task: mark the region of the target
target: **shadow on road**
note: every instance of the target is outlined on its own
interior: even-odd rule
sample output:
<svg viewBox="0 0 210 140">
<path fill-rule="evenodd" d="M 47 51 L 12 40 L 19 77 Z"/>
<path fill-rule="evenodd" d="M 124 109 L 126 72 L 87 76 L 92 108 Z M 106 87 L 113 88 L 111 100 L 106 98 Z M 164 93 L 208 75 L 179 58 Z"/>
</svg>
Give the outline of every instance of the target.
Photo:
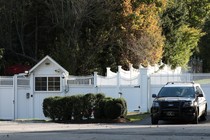
<svg viewBox="0 0 210 140">
<path fill-rule="evenodd" d="M 187 124 L 191 124 L 189 122 L 183 121 L 164 121 L 160 120 L 158 123 L 158 125 L 169 125 L 174 124 L 178 125 L 181 124 L 179 125 Z M 140 121 L 136 122 L 132 122 L 131 124 L 136 125 L 151 125 L 151 119 L 149 115 L 147 117 Z M 210 123 L 210 113 L 207 117 L 207 120 L 203 121 L 199 121 L 199 124 L 205 124 Z"/>
</svg>

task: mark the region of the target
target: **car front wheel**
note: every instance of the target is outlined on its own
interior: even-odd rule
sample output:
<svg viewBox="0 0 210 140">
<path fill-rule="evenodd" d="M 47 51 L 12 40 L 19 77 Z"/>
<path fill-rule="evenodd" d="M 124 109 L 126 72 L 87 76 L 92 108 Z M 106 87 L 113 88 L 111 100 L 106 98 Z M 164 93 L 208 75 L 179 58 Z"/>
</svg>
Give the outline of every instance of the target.
<svg viewBox="0 0 210 140">
<path fill-rule="evenodd" d="M 195 113 L 195 117 L 192 122 L 194 124 L 198 124 L 198 110 L 196 108 Z"/>
<path fill-rule="evenodd" d="M 206 119 L 207 115 L 207 106 L 206 106 L 204 114 L 199 118 L 203 121 L 207 120 Z"/>
<path fill-rule="evenodd" d="M 158 124 L 158 119 L 153 117 L 151 117 L 151 123 L 154 125 Z"/>
</svg>

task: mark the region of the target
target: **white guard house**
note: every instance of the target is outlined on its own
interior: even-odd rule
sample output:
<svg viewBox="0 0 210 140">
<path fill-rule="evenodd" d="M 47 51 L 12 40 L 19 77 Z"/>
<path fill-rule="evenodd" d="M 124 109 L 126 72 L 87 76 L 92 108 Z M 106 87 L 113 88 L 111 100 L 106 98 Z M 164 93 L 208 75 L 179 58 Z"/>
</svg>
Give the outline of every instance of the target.
<svg viewBox="0 0 210 140">
<path fill-rule="evenodd" d="M 11 77 L 0 77 L 0 119 L 12 120 L 17 119 L 44 119 L 42 107 L 43 99 L 52 96 L 63 96 L 65 93 L 65 87 L 66 77 L 68 77 L 68 72 L 50 57 L 46 56 L 37 64 L 27 72 L 18 74 Z"/>
</svg>

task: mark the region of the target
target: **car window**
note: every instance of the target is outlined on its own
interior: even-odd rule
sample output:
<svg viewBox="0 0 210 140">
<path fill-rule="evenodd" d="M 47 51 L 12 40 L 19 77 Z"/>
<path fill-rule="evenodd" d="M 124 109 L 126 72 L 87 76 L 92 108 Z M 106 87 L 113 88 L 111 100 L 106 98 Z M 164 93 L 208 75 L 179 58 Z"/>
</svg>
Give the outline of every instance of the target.
<svg viewBox="0 0 210 140">
<path fill-rule="evenodd" d="M 191 98 L 195 97 L 195 92 L 193 87 L 163 87 L 160 91 L 158 95 L 158 97 L 193 97 Z"/>
</svg>

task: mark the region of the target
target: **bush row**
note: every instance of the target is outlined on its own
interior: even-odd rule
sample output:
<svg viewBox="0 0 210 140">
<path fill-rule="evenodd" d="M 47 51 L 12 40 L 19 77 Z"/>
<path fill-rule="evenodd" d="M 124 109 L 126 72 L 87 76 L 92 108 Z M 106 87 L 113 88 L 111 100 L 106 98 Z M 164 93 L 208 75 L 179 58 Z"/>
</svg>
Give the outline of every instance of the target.
<svg viewBox="0 0 210 140">
<path fill-rule="evenodd" d="M 107 97 L 106 98 L 104 94 L 96 94 L 88 93 L 90 94 L 81 95 L 77 95 L 62 97 L 57 97 L 59 96 L 53 97 L 45 98 L 43 102 L 43 112 L 45 116 L 50 118 L 54 121 L 66 121 L 76 120 L 97 119 L 115 119 L 120 117 L 122 118 L 126 116 L 127 112 L 127 106 L 126 101 L 122 98 L 115 98 Z"/>
</svg>

